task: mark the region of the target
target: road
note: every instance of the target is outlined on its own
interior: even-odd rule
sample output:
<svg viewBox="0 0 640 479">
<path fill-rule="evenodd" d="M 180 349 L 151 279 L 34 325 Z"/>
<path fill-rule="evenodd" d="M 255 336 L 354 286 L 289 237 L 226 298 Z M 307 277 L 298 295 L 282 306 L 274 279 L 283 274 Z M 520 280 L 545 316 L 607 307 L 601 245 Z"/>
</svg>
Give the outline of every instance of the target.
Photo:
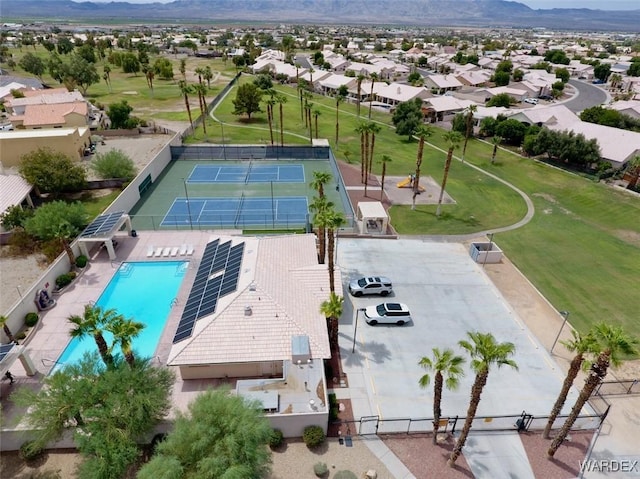
<svg viewBox="0 0 640 479">
<path fill-rule="evenodd" d="M 593 106 L 602 104 L 608 101 L 609 97 L 606 91 L 601 87 L 582 81 L 570 79 L 568 83 L 578 90 L 578 95 L 571 99 L 563 103 L 568 108 L 575 113 L 579 113 L 585 109 Z"/>
</svg>

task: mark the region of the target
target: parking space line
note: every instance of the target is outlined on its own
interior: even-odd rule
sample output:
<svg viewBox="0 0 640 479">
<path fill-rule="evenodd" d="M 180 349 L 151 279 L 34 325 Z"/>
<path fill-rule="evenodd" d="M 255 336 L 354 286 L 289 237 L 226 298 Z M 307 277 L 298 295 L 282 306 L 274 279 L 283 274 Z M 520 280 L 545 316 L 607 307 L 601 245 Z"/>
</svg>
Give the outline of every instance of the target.
<svg viewBox="0 0 640 479">
<path fill-rule="evenodd" d="M 371 385 L 374 395 L 377 395 L 374 381 L 373 377 L 370 378 Z"/>
</svg>

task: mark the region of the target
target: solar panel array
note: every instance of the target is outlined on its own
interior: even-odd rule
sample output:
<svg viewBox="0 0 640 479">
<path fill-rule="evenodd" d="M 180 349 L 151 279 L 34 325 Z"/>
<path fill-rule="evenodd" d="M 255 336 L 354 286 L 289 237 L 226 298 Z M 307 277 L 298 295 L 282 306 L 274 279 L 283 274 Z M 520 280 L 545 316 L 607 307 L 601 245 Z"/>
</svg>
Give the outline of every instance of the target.
<svg viewBox="0 0 640 479">
<path fill-rule="evenodd" d="M 236 291 L 239 277 L 244 249 L 244 241 L 232 247 L 230 241 L 220 244 L 219 239 L 207 244 L 181 318 L 173 340 L 174 344 L 191 336 L 196 321 L 202 317 L 214 313 L 219 298 Z"/>
<path fill-rule="evenodd" d="M 80 237 L 88 237 L 99 236 L 110 232 L 115 225 L 125 213 L 123 210 L 118 212 L 110 213 L 98 216 L 81 234 Z"/>
<path fill-rule="evenodd" d="M 0 345 L 0 362 L 2 362 L 9 353 L 15 346 L 15 344 L 14 343 L 10 343 L 8 344 Z"/>
</svg>

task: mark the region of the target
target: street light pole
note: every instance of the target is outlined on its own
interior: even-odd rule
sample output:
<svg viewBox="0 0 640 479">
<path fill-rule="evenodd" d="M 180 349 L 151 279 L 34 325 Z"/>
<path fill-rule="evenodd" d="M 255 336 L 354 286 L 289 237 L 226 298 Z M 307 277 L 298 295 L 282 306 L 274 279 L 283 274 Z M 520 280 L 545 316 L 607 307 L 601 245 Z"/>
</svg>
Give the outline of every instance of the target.
<svg viewBox="0 0 640 479">
<path fill-rule="evenodd" d="M 183 182 L 186 198 L 187 207 L 189 219 L 190 229 L 193 230 L 193 222 L 191 214 L 189 198 L 187 188 L 187 184 L 186 179 L 183 178 Z"/>
<path fill-rule="evenodd" d="M 223 123 L 220 119 L 219 122 L 221 126 L 222 137 L 223 155 L 225 162 L 227 159 L 226 150 L 225 139 Z"/>
<path fill-rule="evenodd" d="M 560 329 L 554 341 L 550 350 L 550 354 L 552 354 L 555 346 L 567 321 L 570 314 L 568 311 L 561 311 L 558 313 L 564 317 L 564 318 Z"/>
<path fill-rule="evenodd" d="M 366 310 L 363 308 L 359 308 L 357 309 L 356 310 L 355 323 L 353 339 L 352 353 L 356 352 L 355 351 L 356 339 L 357 334 L 358 318 L 360 312 Z"/>
</svg>

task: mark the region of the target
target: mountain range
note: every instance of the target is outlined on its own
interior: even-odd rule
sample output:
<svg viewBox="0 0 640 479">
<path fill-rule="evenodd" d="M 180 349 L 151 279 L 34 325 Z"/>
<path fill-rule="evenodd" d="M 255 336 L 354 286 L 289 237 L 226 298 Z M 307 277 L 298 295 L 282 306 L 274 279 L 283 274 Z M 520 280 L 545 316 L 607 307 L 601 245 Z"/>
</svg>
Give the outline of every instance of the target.
<svg viewBox="0 0 640 479">
<path fill-rule="evenodd" d="M 440 26 L 509 27 L 542 27 L 559 29 L 592 30 L 637 31 L 640 20 L 640 7 L 632 11 L 614 11 L 583 9 L 532 9 L 520 2 L 500 0 L 246 0 L 178 0 L 168 3 L 136 4 L 125 2 L 97 3 L 62 0 L 3 1 L 2 17 L 13 21 L 44 20 L 60 22 L 79 21 L 113 21 L 134 22 L 157 21 L 177 23 L 252 22 L 401 25 Z"/>
</svg>

